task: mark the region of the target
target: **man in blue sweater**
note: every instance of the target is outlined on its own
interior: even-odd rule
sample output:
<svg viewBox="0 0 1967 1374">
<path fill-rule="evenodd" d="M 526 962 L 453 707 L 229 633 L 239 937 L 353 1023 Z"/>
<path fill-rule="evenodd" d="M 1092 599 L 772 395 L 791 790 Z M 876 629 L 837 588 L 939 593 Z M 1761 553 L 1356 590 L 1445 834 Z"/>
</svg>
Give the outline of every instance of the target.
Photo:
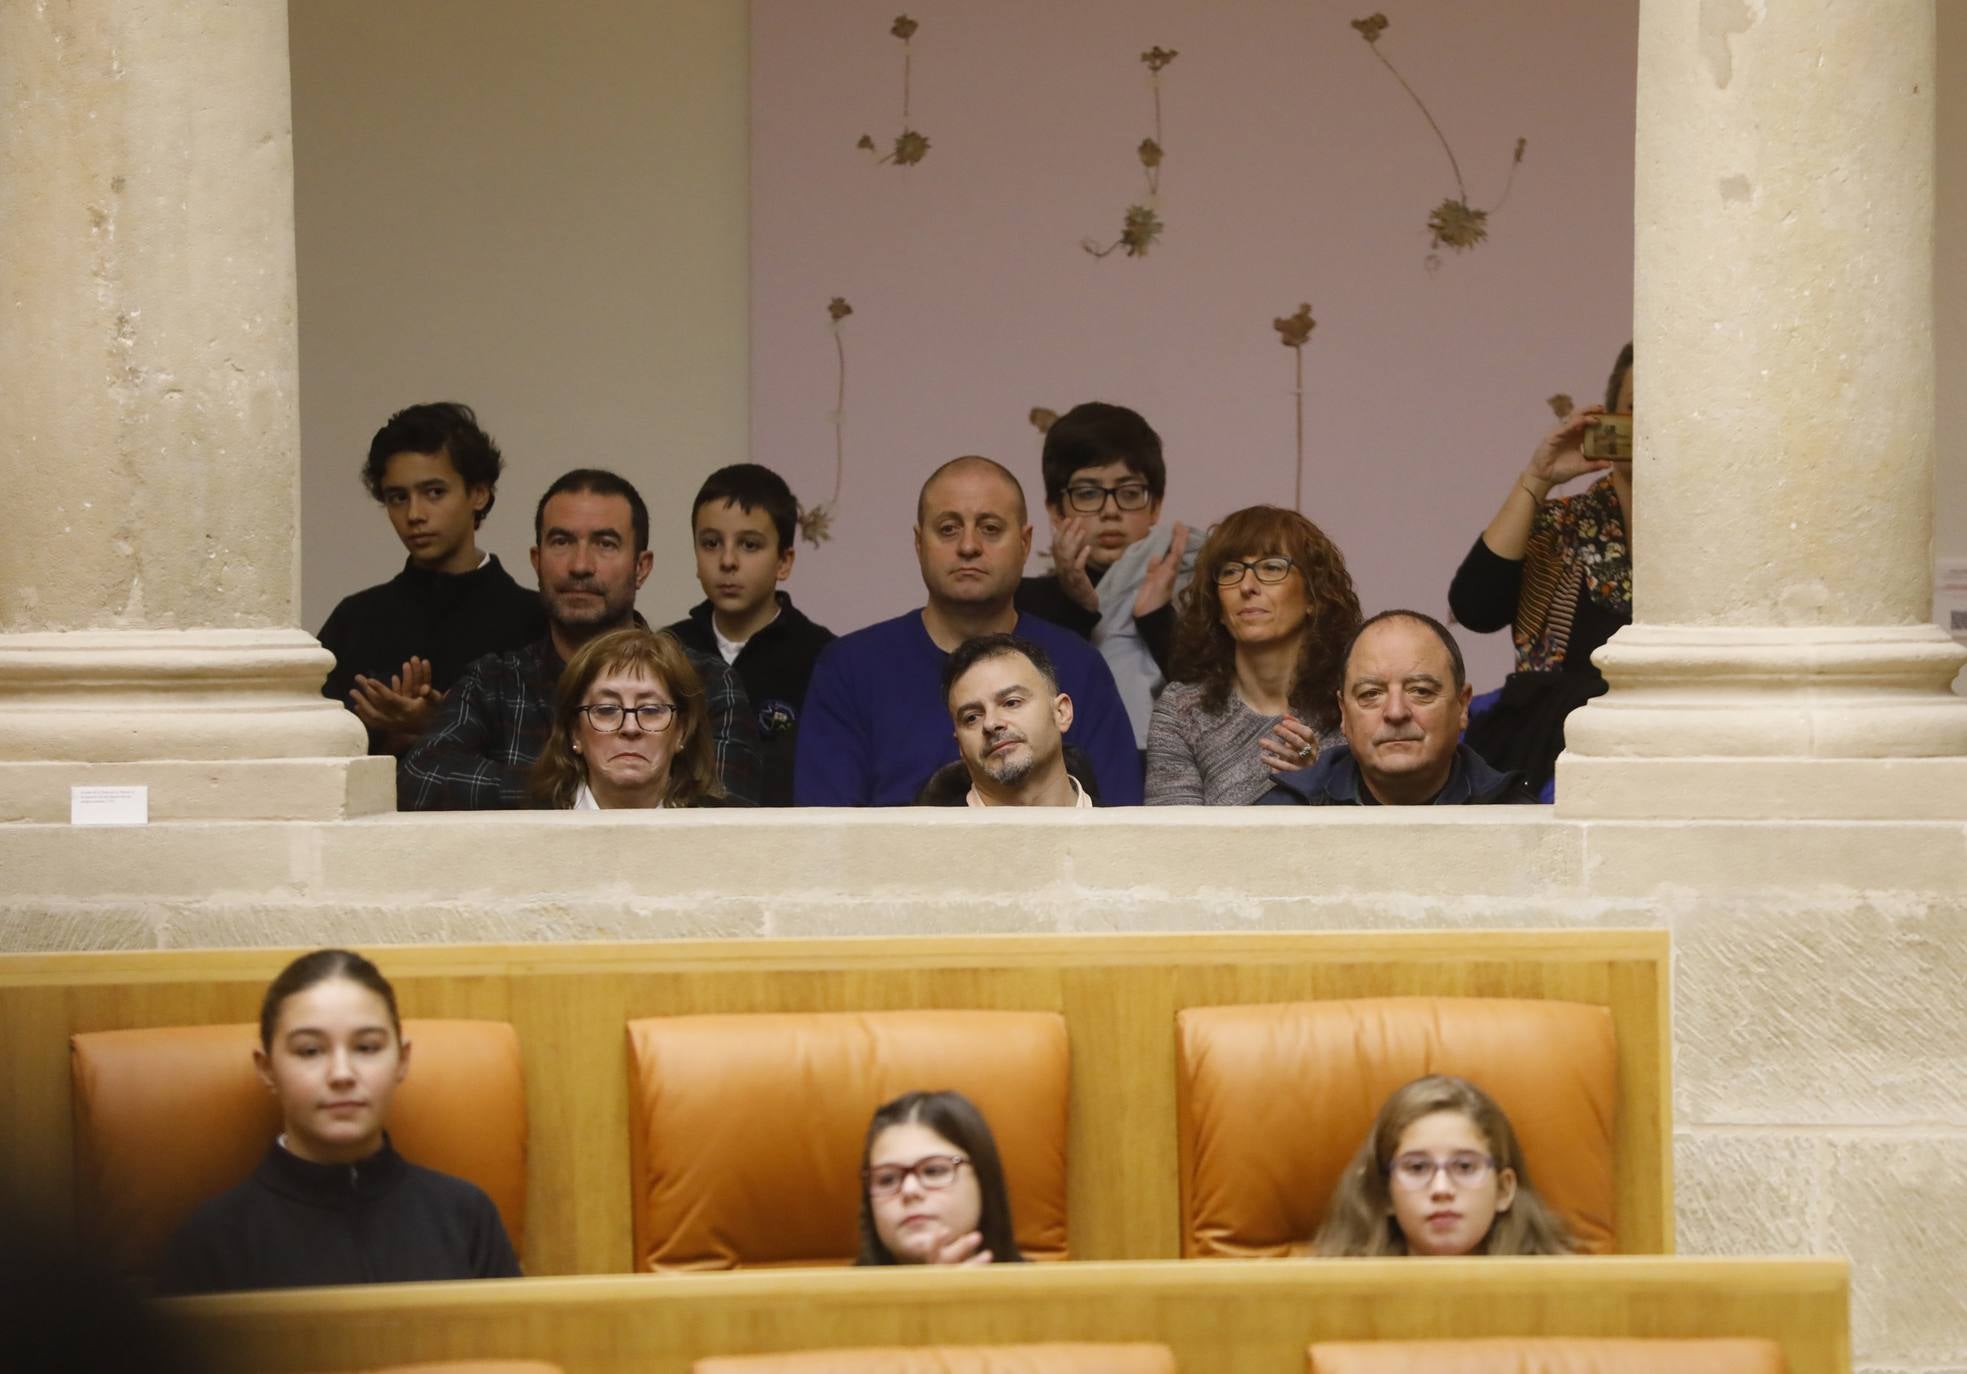
<svg viewBox="0 0 1967 1374">
<path fill-rule="evenodd" d="M 1014 633 L 1043 647 L 1057 666 L 1060 689 L 1075 702 L 1074 721 L 1064 738 L 1089 755 L 1104 805 L 1133 805 L 1142 802 L 1142 773 L 1131 726 L 1111 674 L 1100 653 L 1081 637 L 1034 616 L 1019 613 L 1012 603 L 1033 538 L 1023 490 L 1013 474 L 989 458 L 966 456 L 947 463 L 930 476 L 919 496 L 914 541 L 929 600 L 924 607 L 844 636 L 822 651 L 808 688 L 795 769 L 795 802 L 807 806 L 908 805 L 929 775 L 959 756 L 939 679 L 948 653 L 973 636 Z"/>
</svg>

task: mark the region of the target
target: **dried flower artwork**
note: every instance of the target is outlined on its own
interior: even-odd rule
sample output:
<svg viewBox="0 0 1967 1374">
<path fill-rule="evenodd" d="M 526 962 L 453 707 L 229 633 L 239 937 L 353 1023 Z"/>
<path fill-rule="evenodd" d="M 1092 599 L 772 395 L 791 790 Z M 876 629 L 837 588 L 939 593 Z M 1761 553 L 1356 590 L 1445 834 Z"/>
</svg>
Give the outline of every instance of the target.
<svg viewBox="0 0 1967 1374">
<path fill-rule="evenodd" d="M 1484 210 L 1472 206 L 1458 161 L 1444 133 L 1422 99 L 1386 55 L 1379 42 L 1391 25 L 1384 13 L 1377 13 L 1349 22 L 1418 107 L 1444 149 L 1457 187 L 1457 195 L 1443 200 L 1428 216 L 1427 226 L 1433 248 L 1447 247 L 1460 253 L 1476 246 L 1488 237 L 1487 221 L 1490 214 L 1501 209 L 1510 196 L 1517 167 L 1523 162 L 1528 140 L 1520 137 L 1516 140 L 1509 172 L 1501 195 L 1494 206 Z M 1430 271 L 1439 266 L 1439 258 L 1431 253 L 1427 260 Z"/>
<path fill-rule="evenodd" d="M 1295 510 L 1303 510 L 1304 445 L 1304 410 L 1303 349 L 1316 326 L 1309 303 L 1301 303 L 1296 311 L 1289 316 L 1274 318 L 1272 322 L 1282 345 L 1294 351 L 1294 395 L 1296 415 L 1295 442 Z"/>
<path fill-rule="evenodd" d="M 1144 257 L 1166 227 L 1158 213 L 1159 176 L 1165 157 L 1163 138 L 1160 79 L 1162 71 L 1176 59 L 1178 52 L 1157 46 L 1139 54 L 1139 60 L 1148 69 L 1153 111 L 1154 135 L 1143 139 L 1135 151 L 1144 175 L 1147 196 L 1140 202 L 1130 205 L 1125 213 L 1120 237 L 1109 244 L 1090 237 L 1081 241 L 1083 250 L 1097 258 L 1104 258 L 1120 249 L 1129 257 Z"/>
<path fill-rule="evenodd" d="M 920 27 L 918 21 L 905 14 L 896 17 L 888 32 L 903 43 L 903 56 L 901 128 L 889 152 L 882 154 L 872 135 L 863 133 L 857 141 L 856 147 L 873 155 L 878 165 L 890 163 L 899 166 L 912 166 L 923 161 L 931 145 L 927 136 L 909 127 L 912 77 L 912 39 Z"/>
<path fill-rule="evenodd" d="M 830 535 L 830 527 L 840 500 L 844 476 L 844 443 L 846 364 L 842 326 L 845 319 L 853 314 L 853 307 L 844 297 L 834 296 L 828 303 L 827 312 L 835 346 L 837 364 L 836 407 L 828 418 L 835 431 L 836 464 L 832 492 L 826 501 L 801 510 L 797 518 L 801 535 L 816 547 L 826 542 Z"/>
<path fill-rule="evenodd" d="M 1557 393 L 1548 398 L 1547 402 L 1556 418 L 1560 420 L 1568 419 L 1575 409 L 1574 399 L 1568 393 Z"/>
<path fill-rule="evenodd" d="M 1048 407 L 1036 406 L 1030 409 L 1028 417 L 1031 424 L 1042 434 L 1047 433 L 1060 417 L 1058 412 Z"/>
</svg>

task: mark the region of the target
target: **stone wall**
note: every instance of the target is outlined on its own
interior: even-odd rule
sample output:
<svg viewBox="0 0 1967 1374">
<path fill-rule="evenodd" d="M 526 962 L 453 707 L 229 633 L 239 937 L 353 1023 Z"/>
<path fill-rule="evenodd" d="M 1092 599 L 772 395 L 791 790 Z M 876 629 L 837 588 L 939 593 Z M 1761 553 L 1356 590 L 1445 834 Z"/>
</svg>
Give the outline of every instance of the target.
<svg viewBox="0 0 1967 1374">
<path fill-rule="evenodd" d="M 1435 817 L 1172 810 L 1067 817 L 927 812 L 387 817 L 338 823 L 187 823 L 84 833 L 41 824 L 0 827 L 0 950 L 112 948 L 1010 932 L 1667 926 L 1673 933 L 1678 1232 L 1683 1253 L 1826 1253 L 1852 1256 L 1857 1367 L 1876 1372 L 1967 1368 L 1967 1301 L 1958 1282 L 1967 1229 L 1948 1184 L 1967 1177 L 1967 1089 L 1960 1068 L 1967 1030 L 1967 827 L 1958 822 L 1565 822 L 1540 809 Z"/>
</svg>

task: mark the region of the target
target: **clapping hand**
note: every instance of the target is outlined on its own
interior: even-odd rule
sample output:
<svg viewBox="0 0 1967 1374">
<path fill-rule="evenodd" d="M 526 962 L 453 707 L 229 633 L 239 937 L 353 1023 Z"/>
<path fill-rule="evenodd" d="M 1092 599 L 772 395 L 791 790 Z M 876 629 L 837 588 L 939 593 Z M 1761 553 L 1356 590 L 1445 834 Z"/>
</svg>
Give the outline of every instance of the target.
<svg viewBox="0 0 1967 1374">
<path fill-rule="evenodd" d="M 1148 560 L 1142 584 L 1134 601 L 1133 612 L 1136 619 L 1149 615 L 1167 605 L 1172 598 L 1187 543 L 1188 527 L 1177 521 L 1172 528 L 1169 547 L 1161 556 Z"/>
<path fill-rule="evenodd" d="M 358 674 L 349 697 L 353 712 L 396 753 L 420 739 L 445 695 L 432 687 L 431 664 L 420 657 L 412 656 L 388 682 Z"/>
<path fill-rule="evenodd" d="M 1073 601 L 1089 612 L 1098 613 L 1100 609 L 1098 592 L 1086 570 L 1094 542 L 1090 521 L 1074 515 L 1055 526 L 1052 553 L 1055 573 L 1061 589 Z"/>
</svg>

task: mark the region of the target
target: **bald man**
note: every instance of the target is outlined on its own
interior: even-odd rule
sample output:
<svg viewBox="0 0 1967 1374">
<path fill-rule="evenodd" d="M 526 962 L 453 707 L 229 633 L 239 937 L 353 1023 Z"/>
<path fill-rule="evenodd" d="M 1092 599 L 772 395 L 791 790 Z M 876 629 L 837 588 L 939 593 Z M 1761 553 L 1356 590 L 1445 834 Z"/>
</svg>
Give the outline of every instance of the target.
<svg viewBox="0 0 1967 1374">
<path fill-rule="evenodd" d="M 988 458 L 966 455 L 932 472 L 919 494 L 914 539 L 927 605 L 843 637 L 824 649 L 814 669 L 798 744 L 794 789 L 796 804 L 815 806 L 907 805 L 934 771 L 959 757 L 940 685 L 943 662 L 961 643 L 978 636 L 1015 633 L 1042 646 L 1057 666 L 1060 690 L 1071 697 L 1076 711 L 1065 739 L 1090 757 L 1101 798 L 1106 805 L 1140 804 L 1143 778 L 1131 726 L 1105 660 L 1083 638 L 1035 616 L 1018 612 L 1012 603 L 1033 538 L 1023 491 L 1014 474 Z"/>
</svg>

